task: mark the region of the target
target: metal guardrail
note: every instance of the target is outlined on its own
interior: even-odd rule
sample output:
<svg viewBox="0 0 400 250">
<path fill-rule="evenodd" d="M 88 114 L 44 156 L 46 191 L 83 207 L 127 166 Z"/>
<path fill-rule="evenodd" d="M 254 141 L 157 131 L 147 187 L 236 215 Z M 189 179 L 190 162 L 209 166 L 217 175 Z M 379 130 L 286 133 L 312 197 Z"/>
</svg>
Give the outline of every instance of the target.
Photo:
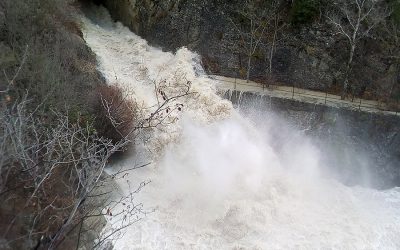
<svg viewBox="0 0 400 250">
<path fill-rule="evenodd" d="M 331 105 L 370 112 L 381 112 L 400 115 L 400 111 L 389 110 L 385 103 L 357 98 L 350 100 L 343 100 L 340 96 L 329 94 L 326 92 L 322 92 L 303 89 L 292 86 L 271 85 L 262 85 L 255 82 L 243 80 L 243 79 L 223 77 L 214 75 L 215 76 L 210 76 L 215 80 L 232 84 L 232 88 L 228 89 L 239 91 L 250 92 L 255 92 L 288 99 L 293 99 L 306 102 L 333 106 Z M 245 87 L 242 91 L 240 87 Z"/>
</svg>

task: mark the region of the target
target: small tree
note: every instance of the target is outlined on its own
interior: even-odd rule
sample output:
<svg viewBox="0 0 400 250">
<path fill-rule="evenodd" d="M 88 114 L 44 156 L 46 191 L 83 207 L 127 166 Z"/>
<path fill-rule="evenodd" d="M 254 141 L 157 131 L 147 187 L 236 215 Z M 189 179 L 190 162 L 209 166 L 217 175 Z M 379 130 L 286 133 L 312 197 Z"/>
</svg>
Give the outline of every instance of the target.
<svg viewBox="0 0 400 250">
<path fill-rule="evenodd" d="M 276 45 L 284 39 L 281 31 L 288 25 L 283 22 L 282 12 L 279 0 L 275 0 L 271 2 L 271 6 L 269 9 L 271 20 L 269 24 L 268 33 L 266 37 L 264 45 L 267 49 L 269 55 L 265 58 L 268 60 L 268 66 L 266 70 L 266 75 L 268 79 L 272 76 L 273 64 L 273 59 L 275 51 Z"/>
<path fill-rule="evenodd" d="M 292 24 L 296 26 L 309 23 L 315 19 L 319 12 L 320 2 L 319 0 L 297 0 L 292 2 L 292 6 L 290 12 L 290 20 Z"/>
<path fill-rule="evenodd" d="M 396 86 L 398 82 L 398 78 L 397 75 L 400 69 L 400 36 L 399 38 L 400 32 L 400 0 L 388 0 L 390 11 L 390 17 L 386 19 L 384 29 L 390 39 L 390 42 L 395 46 L 391 46 L 389 53 L 389 57 L 392 61 L 391 69 L 395 68 L 395 72 L 392 71 L 393 76 L 391 82 L 390 90 L 386 93 L 389 98 L 399 99 L 400 88 Z"/>
<path fill-rule="evenodd" d="M 260 1 L 252 0 L 248 0 L 243 4 L 244 8 L 242 10 L 236 11 L 236 10 L 228 14 L 227 17 L 235 28 L 235 30 L 238 34 L 240 38 L 240 43 L 246 55 L 247 59 L 246 80 L 249 81 L 252 64 L 252 59 L 262 43 L 268 24 L 271 18 L 269 14 L 269 9 L 264 6 L 260 6 Z"/>
<path fill-rule="evenodd" d="M 234 10 L 229 13 L 227 17 L 235 28 L 238 35 L 235 39 L 239 41 L 239 45 L 246 56 L 247 60 L 246 76 L 246 80 L 249 80 L 252 68 L 252 62 L 256 55 L 258 50 L 262 49 L 265 50 L 265 54 L 264 58 L 267 65 L 265 74 L 268 78 L 272 73 L 272 69 L 273 57 L 277 43 L 281 40 L 280 33 L 286 25 L 283 21 L 283 14 L 282 16 L 283 4 L 282 0 L 269 0 L 265 1 L 247 0 L 242 11 Z"/>
<path fill-rule="evenodd" d="M 345 37 L 349 45 L 349 52 L 344 75 L 344 83 L 342 93 L 342 100 L 345 96 L 349 88 L 349 78 L 354 58 L 355 51 L 360 40 L 368 36 L 373 29 L 382 21 L 387 17 L 389 12 L 387 7 L 382 0 L 335 0 L 333 3 L 333 10 L 327 16 L 329 21 L 337 31 L 337 33 Z"/>
<path fill-rule="evenodd" d="M 398 47 L 399 43 L 399 39 L 400 19 L 400 1 L 398 0 L 391 0 L 389 1 L 390 13 L 391 13 L 390 18 L 387 20 L 386 25 L 387 29 L 388 27 L 389 34 L 394 40 L 395 43 Z"/>
</svg>

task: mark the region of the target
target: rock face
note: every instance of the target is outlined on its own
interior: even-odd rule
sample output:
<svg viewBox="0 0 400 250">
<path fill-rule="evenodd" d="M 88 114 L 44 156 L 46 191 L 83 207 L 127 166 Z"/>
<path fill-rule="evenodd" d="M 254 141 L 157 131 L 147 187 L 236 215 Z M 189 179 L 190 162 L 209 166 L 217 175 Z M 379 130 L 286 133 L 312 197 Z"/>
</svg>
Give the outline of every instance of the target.
<svg viewBox="0 0 400 250">
<path fill-rule="evenodd" d="M 2 10 L 1 9 L 0 7 L 0 30 L 3 30 L 4 28 L 5 20 L 5 16 Z"/>
<path fill-rule="evenodd" d="M 2 6 L 0 4 L 0 40 L 3 40 L 4 39 L 5 27 L 5 16 L 4 11 Z"/>
<path fill-rule="evenodd" d="M 0 41 L 0 67 L 3 68 L 14 65 L 17 63 L 17 60 L 11 48 L 9 47 L 4 43 Z"/>
<path fill-rule="evenodd" d="M 174 50 L 180 47 L 185 46 L 197 52 L 202 56 L 204 66 L 209 72 L 226 76 L 237 77 L 245 77 L 247 69 L 247 56 L 242 46 L 238 30 L 226 13 L 234 13 L 243 9 L 243 1 L 235 0 L 170 0 L 166 1 L 152 0 L 103 0 L 102 2 L 110 11 L 114 18 L 120 21 L 153 44 L 167 50 Z M 335 35 L 331 26 L 322 19 L 311 24 L 300 27 L 288 25 L 280 32 L 272 62 L 272 76 L 265 77 L 268 66 L 269 50 L 268 46 L 261 46 L 254 55 L 250 77 L 257 80 L 264 81 L 271 79 L 275 82 L 311 89 L 335 91 L 342 86 L 344 69 L 348 54 L 347 41 Z M 372 36 L 361 43 L 356 53 L 355 62 L 351 79 L 354 94 L 359 95 L 371 93 L 386 94 L 397 90 L 399 84 L 397 78 L 399 71 L 397 66 L 390 56 L 394 47 L 386 38 Z M 288 21 L 289 15 L 289 10 L 283 10 L 284 21 Z"/>
<path fill-rule="evenodd" d="M 250 114 L 256 110 L 256 116 L 276 120 L 284 119 L 281 125 L 271 127 L 269 134 L 278 141 L 285 140 L 289 133 L 285 133 L 285 128 L 289 123 L 289 127 L 294 127 L 298 130 L 303 131 L 311 138 L 318 147 L 321 154 L 320 165 L 332 175 L 347 185 L 364 185 L 382 189 L 400 186 L 400 116 L 355 111 L 282 99 L 250 93 L 242 93 L 234 92 L 230 94 L 224 96 L 231 100 L 245 114 Z"/>
</svg>

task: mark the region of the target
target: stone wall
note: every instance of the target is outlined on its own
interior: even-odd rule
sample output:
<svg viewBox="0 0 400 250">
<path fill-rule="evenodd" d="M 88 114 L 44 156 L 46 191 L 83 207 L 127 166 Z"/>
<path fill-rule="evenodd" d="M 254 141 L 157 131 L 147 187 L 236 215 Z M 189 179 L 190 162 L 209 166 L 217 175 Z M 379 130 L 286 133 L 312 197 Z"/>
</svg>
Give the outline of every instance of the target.
<svg viewBox="0 0 400 250">
<path fill-rule="evenodd" d="M 400 186 L 400 115 L 385 115 L 377 113 L 362 112 L 300 102 L 287 99 L 276 98 L 252 93 L 226 92 L 225 97 L 231 100 L 239 109 L 242 113 L 251 117 L 254 116 L 258 118 L 262 117 L 260 122 L 266 122 L 262 119 L 283 119 L 281 126 L 273 127 L 268 132 L 277 137 L 277 141 L 286 135 L 283 128 L 288 125 L 310 136 L 321 151 L 321 165 L 332 171 L 333 175 L 348 185 L 365 185 L 377 188 L 385 188 Z"/>
</svg>

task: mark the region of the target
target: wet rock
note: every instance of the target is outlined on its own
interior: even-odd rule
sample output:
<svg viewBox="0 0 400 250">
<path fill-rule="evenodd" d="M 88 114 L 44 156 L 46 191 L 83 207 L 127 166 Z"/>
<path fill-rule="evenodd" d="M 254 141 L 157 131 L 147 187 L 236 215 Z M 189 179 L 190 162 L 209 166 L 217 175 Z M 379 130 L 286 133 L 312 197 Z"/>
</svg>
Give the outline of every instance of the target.
<svg viewBox="0 0 400 250">
<path fill-rule="evenodd" d="M 5 16 L 4 12 L 0 9 L 0 27 L 4 27 L 5 23 Z"/>
<path fill-rule="evenodd" d="M 5 30 L 5 15 L 3 11 L 1 10 L 1 6 L 0 9 L 0 40 L 2 40 L 4 36 Z"/>
</svg>

